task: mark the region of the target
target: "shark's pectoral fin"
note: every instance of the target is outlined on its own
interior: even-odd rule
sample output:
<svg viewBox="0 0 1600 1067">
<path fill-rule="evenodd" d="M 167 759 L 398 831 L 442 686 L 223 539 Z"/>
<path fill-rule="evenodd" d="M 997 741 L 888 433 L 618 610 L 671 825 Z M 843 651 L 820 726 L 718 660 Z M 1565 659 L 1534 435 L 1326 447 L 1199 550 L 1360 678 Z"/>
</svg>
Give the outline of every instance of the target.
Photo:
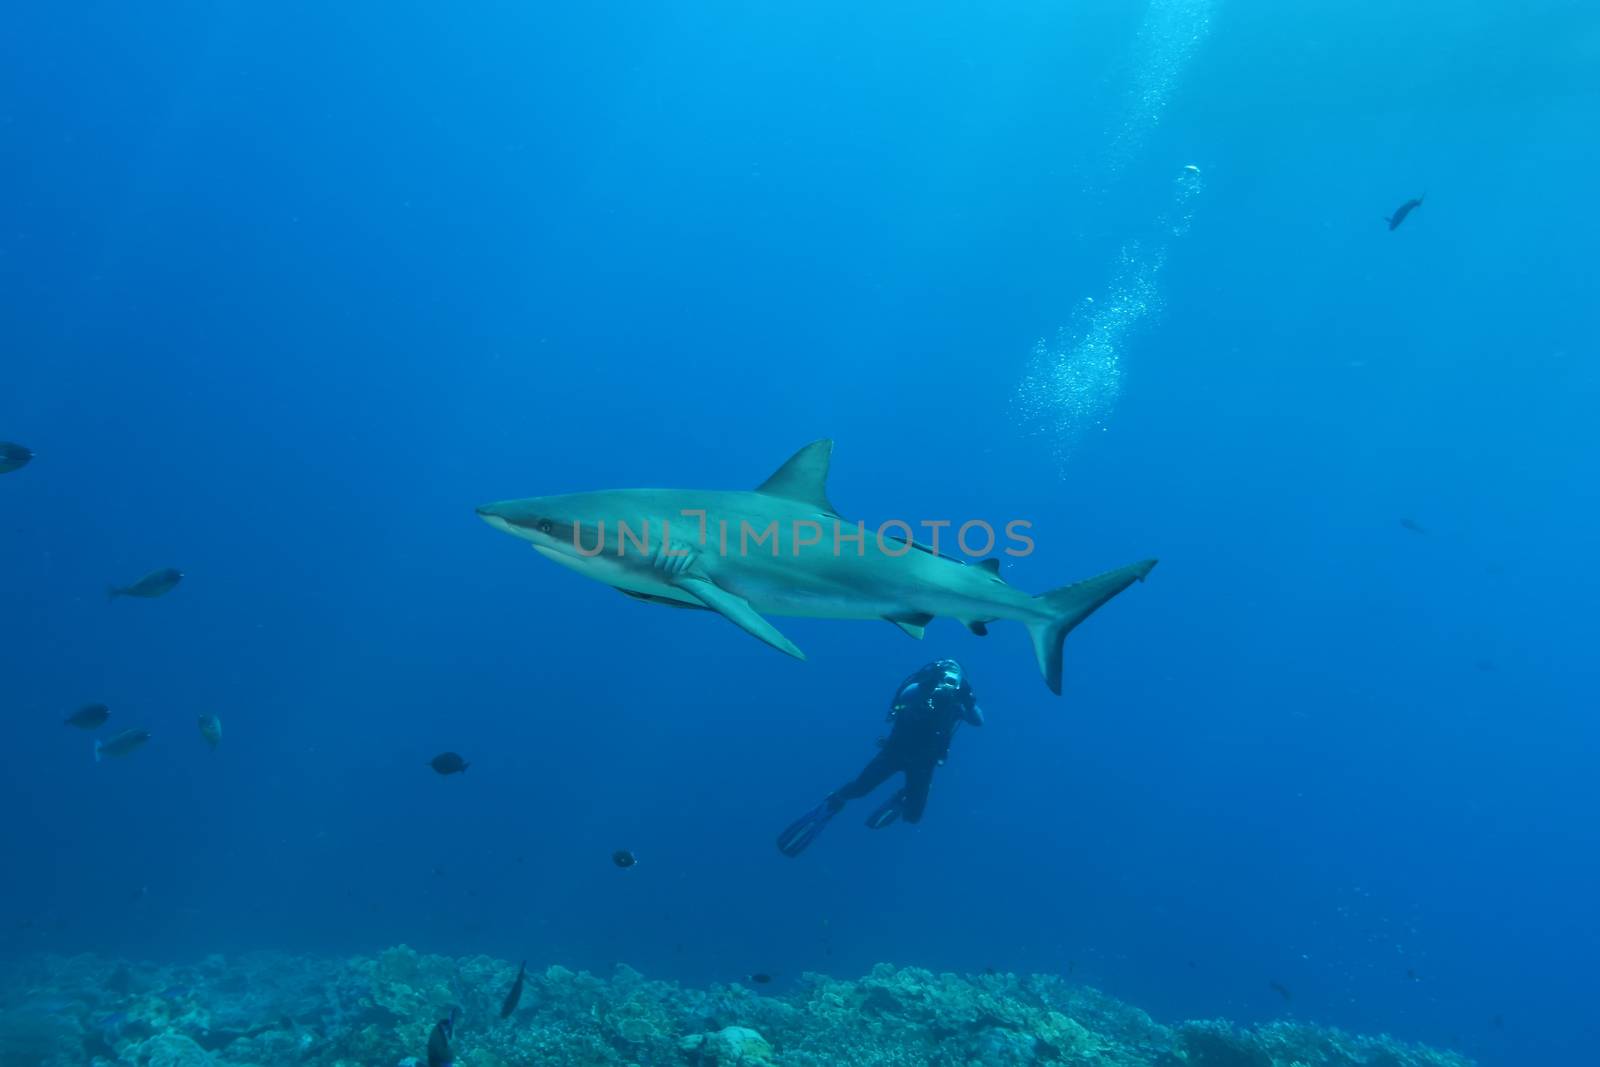
<svg viewBox="0 0 1600 1067">
<path fill-rule="evenodd" d="M 682 579 L 675 584 L 679 589 L 698 600 L 708 608 L 718 612 L 733 623 L 767 644 L 798 659 L 805 659 L 804 653 L 752 607 L 745 599 L 718 586 L 707 579 Z"/>
<path fill-rule="evenodd" d="M 986 624 L 986 620 L 973 620 L 966 624 L 968 628 L 974 635 L 982 637 L 987 636 L 988 632 Z"/>
<path fill-rule="evenodd" d="M 885 618 L 911 637 L 920 640 L 924 638 L 926 625 L 935 617 L 930 614 L 917 614 Z"/>
</svg>

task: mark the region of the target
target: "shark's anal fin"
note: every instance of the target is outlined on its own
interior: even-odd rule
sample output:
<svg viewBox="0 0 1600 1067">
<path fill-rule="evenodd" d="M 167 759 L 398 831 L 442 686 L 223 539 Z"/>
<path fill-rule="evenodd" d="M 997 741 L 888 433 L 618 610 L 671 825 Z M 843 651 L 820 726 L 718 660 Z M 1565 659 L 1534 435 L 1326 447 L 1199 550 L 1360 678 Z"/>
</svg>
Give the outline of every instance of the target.
<svg viewBox="0 0 1600 1067">
<path fill-rule="evenodd" d="M 616 587 L 618 591 L 629 597 L 643 602 L 659 604 L 669 607 L 694 610 L 709 610 L 704 604 L 688 602 L 667 597 Z"/>
<path fill-rule="evenodd" d="M 935 617 L 929 614 L 918 614 L 896 617 L 887 617 L 887 621 L 891 622 L 911 637 L 920 640 L 924 638 L 926 625 Z"/>
<path fill-rule="evenodd" d="M 674 583 L 679 589 L 698 600 L 708 608 L 718 612 L 733 623 L 769 645 L 798 659 L 805 659 L 804 653 L 769 622 L 751 607 L 745 599 L 718 586 L 709 580 L 698 578 L 687 578 Z"/>
<path fill-rule="evenodd" d="M 986 622 L 975 620 L 967 623 L 968 629 L 975 635 L 980 637 L 987 636 L 988 632 Z"/>
</svg>

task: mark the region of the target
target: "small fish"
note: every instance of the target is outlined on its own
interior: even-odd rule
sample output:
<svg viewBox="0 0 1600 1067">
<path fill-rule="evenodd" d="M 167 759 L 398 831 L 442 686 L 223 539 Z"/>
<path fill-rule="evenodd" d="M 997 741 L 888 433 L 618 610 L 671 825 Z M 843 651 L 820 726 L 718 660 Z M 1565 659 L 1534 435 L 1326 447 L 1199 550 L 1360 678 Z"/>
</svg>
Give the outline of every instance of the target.
<svg viewBox="0 0 1600 1067">
<path fill-rule="evenodd" d="M 458 754 L 453 752 L 444 752 L 434 757 L 428 764 L 440 775 L 450 775 L 464 772 L 470 764 Z"/>
<path fill-rule="evenodd" d="M 142 747 L 152 736 L 148 730 L 133 728 L 125 730 L 106 741 L 96 740 L 94 744 L 94 753 L 96 762 L 101 761 L 103 757 L 124 757 Z"/>
<path fill-rule="evenodd" d="M 86 730 L 96 729 L 102 725 L 108 720 L 110 713 L 109 709 L 106 705 L 95 703 L 82 706 L 66 718 L 63 722 L 67 725 Z"/>
<path fill-rule="evenodd" d="M 1429 535 L 1429 531 L 1414 520 L 1409 518 L 1401 518 L 1400 523 L 1401 527 L 1414 533 L 1425 536 Z"/>
<path fill-rule="evenodd" d="M 20 469 L 28 464 L 34 457 L 34 453 L 29 449 L 19 444 L 0 441 L 0 474 L 9 473 Z"/>
<path fill-rule="evenodd" d="M 770 974 L 762 973 L 758 972 L 749 976 L 750 981 L 753 983 L 763 985 L 771 983 L 773 979 Z"/>
<path fill-rule="evenodd" d="M 154 598 L 164 595 L 177 586 L 184 576 L 182 572 L 174 568 L 164 568 L 149 573 L 132 584 L 124 587 L 109 587 L 108 592 L 108 600 L 113 600 L 120 596 L 128 596 L 144 598 Z"/>
<path fill-rule="evenodd" d="M 431 1033 L 427 1048 L 427 1059 L 428 1067 L 451 1067 L 454 1061 L 454 1056 L 450 1043 L 452 1039 L 457 1010 L 453 1007 L 449 1017 L 439 1020 Z"/>
<path fill-rule="evenodd" d="M 1393 215 L 1385 218 L 1391 232 L 1397 229 L 1412 211 L 1421 205 L 1426 194 L 1424 196 L 1408 200 L 1398 207 Z"/>
<path fill-rule="evenodd" d="M 220 719 L 215 715 L 208 714 L 198 717 L 198 728 L 203 739 L 215 750 L 219 743 L 222 735 L 222 730 Z"/>
<path fill-rule="evenodd" d="M 520 1000 L 524 984 L 526 964 L 524 960 L 519 968 L 516 978 L 502 1005 L 500 1013 L 501 1018 L 508 1018 L 515 1010 Z"/>
<path fill-rule="evenodd" d="M 618 867 L 624 869 L 630 868 L 636 864 L 636 857 L 629 850 L 617 850 L 612 855 L 612 862 Z"/>
<path fill-rule="evenodd" d="M 1290 990 L 1283 983 L 1273 980 L 1268 983 L 1268 988 L 1277 993 L 1287 1002 L 1292 1001 L 1292 995 Z"/>
</svg>

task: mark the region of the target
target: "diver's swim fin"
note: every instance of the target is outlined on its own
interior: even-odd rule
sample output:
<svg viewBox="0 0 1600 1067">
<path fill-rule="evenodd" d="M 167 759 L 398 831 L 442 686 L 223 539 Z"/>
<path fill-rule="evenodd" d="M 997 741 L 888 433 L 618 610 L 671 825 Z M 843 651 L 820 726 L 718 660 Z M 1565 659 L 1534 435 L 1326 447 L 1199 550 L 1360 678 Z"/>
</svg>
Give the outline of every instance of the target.
<svg viewBox="0 0 1600 1067">
<path fill-rule="evenodd" d="M 783 854 L 792 858 L 796 857 L 812 843 L 838 810 L 830 804 L 830 799 L 826 799 L 784 830 L 777 838 L 777 846 Z"/>
<path fill-rule="evenodd" d="M 905 797 L 904 790 L 896 793 L 887 801 L 870 815 L 866 821 L 866 825 L 872 829 L 881 829 L 890 825 L 899 819 Z"/>
</svg>

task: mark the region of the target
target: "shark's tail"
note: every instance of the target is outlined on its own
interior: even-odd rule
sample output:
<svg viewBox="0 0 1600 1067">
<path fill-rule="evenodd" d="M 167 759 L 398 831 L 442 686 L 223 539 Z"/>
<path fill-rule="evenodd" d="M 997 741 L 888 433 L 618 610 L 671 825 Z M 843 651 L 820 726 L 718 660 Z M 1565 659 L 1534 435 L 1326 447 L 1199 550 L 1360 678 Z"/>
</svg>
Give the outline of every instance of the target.
<svg viewBox="0 0 1600 1067">
<path fill-rule="evenodd" d="M 1157 561 L 1152 559 L 1141 561 L 1035 597 L 1049 613 L 1049 617 L 1028 625 L 1040 669 L 1049 688 L 1056 694 L 1061 694 L 1063 644 L 1066 637 L 1075 627 L 1105 603 L 1137 580 L 1142 581 Z"/>
</svg>

